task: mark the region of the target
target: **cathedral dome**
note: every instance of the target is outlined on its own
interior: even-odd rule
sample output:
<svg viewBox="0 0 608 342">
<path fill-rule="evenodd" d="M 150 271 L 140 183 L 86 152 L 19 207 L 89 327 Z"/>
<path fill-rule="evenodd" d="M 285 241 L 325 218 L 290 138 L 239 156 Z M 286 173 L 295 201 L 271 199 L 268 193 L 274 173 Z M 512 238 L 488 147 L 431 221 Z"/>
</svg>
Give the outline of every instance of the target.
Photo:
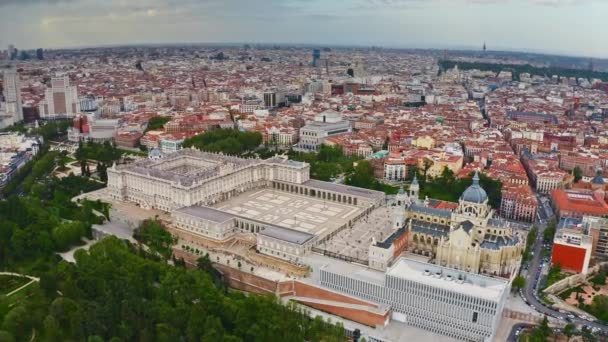
<svg viewBox="0 0 608 342">
<path fill-rule="evenodd" d="M 462 195 L 460 199 L 467 202 L 476 203 L 484 203 L 488 197 L 486 192 L 479 184 L 479 177 L 477 171 L 473 179 L 473 184 L 466 189 Z"/>
</svg>

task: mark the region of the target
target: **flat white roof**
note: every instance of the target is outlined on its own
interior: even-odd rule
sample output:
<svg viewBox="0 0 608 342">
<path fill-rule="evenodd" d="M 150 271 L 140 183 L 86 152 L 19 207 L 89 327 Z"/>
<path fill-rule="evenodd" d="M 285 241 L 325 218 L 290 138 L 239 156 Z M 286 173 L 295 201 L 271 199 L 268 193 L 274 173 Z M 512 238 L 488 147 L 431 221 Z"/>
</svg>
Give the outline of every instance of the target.
<svg viewBox="0 0 608 342">
<path fill-rule="evenodd" d="M 388 269 L 386 274 L 394 277 L 408 280 L 451 291 L 495 301 L 499 301 L 502 295 L 508 286 L 508 280 L 494 278 L 440 266 L 401 257 L 393 266 Z M 463 280 L 462 283 L 458 281 L 459 278 Z M 428 271 L 428 275 L 425 275 L 425 271 Z"/>
</svg>

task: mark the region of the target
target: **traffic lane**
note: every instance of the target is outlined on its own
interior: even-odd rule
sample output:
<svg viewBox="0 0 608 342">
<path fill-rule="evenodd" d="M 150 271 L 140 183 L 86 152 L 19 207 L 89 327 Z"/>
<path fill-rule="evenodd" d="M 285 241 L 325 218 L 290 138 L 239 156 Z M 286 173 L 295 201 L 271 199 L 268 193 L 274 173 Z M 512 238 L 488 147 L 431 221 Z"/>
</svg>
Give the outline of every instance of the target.
<svg viewBox="0 0 608 342">
<path fill-rule="evenodd" d="M 535 326 L 532 324 L 522 323 L 518 323 L 514 325 L 513 326 L 507 340 L 509 342 L 516 342 L 522 330 L 529 328 L 533 328 Z"/>
</svg>

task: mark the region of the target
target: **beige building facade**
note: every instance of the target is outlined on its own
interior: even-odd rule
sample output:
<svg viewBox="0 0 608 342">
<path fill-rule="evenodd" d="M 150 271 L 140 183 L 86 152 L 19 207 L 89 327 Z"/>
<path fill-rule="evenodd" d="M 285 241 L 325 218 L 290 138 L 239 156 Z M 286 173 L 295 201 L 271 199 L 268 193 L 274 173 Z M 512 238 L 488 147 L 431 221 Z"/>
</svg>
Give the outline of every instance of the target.
<svg viewBox="0 0 608 342">
<path fill-rule="evenodd" d="M 413 202 L 406 210 L 409 220 L 410 240 L 407 248 L 412 252 L 430 257 L 432 262 L 439 265 L 469 272 L 508 277 L 516 271 L 520 264 L 525 245 L 524 236 L 513 229 L 508 222 L 496 218 L 494 210 L 489 206 L 487 194 L 479 184 L 479 178 L 477 174 L 473 180 L 473 184 L 464 192 L 459 201 L 458 207 L 454 210 L 434 208 L 420 203 Z"/>
</svg>

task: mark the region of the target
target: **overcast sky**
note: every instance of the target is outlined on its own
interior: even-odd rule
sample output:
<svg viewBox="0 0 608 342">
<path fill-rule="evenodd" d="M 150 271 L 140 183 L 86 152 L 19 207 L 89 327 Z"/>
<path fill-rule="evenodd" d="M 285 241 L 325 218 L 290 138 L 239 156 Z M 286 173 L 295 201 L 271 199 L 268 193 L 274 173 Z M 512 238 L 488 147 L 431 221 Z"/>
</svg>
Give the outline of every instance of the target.
<svg viewBox="0 0 608 342">
<path fill-rule="evenodd" d="M 485 40 L 489 49 L 503 49 L 533 51 L 608 58 L 608 0 L 165 0 L 0 0 L 0 48 L 5 49 L 10 42 L 21 48 L 48 48 L 124 44 L 198 42 L 300 43 L 432 48 L 480 48 Z"/>
</svg>

